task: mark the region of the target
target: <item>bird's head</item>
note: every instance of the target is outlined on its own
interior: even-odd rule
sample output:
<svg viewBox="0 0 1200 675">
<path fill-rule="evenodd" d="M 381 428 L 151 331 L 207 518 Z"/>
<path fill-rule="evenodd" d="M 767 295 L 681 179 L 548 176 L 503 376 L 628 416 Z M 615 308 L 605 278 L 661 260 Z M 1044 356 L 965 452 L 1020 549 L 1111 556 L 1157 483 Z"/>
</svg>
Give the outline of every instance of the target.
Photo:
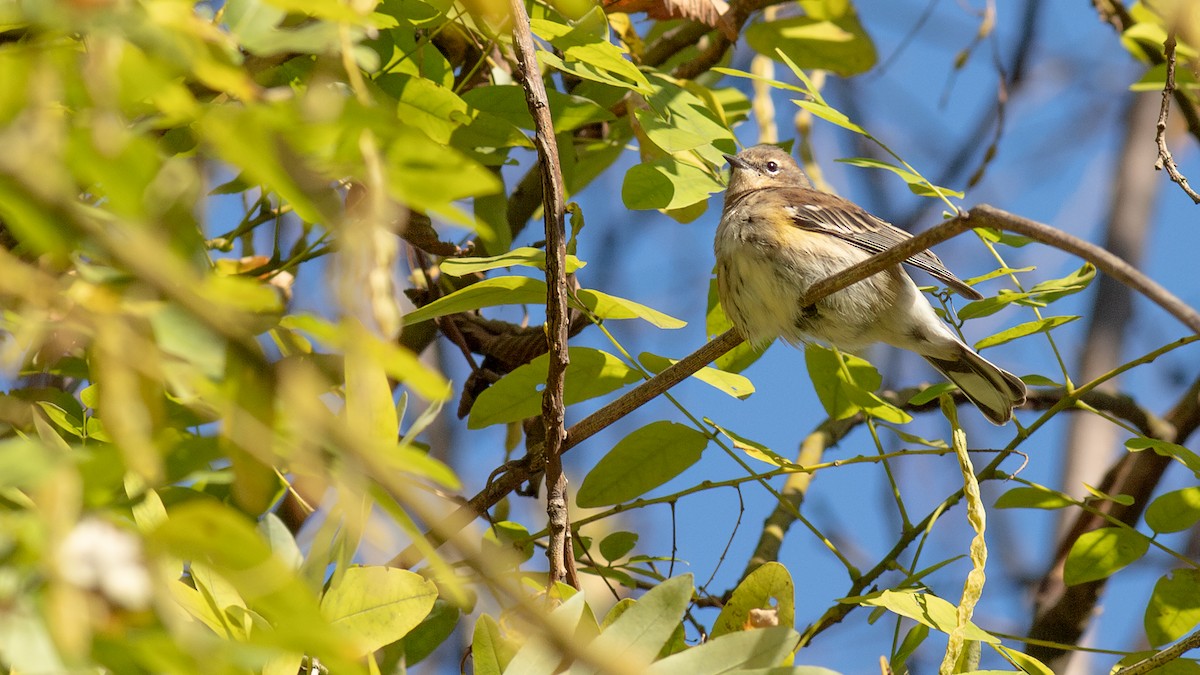
<svg viewBox="0 0 1200 675">
<path fill-rule="evenodd" d="M 773 145 L 762 144 L 744 150 L 736 155 L 724 155 L 730 164 L 731 170 L 727 191 L 728 196 L 751 190 L 773 187 L 797 187 L 812 188 L 811 183 L 794 159 L 785 151 Z"/>
</svg>

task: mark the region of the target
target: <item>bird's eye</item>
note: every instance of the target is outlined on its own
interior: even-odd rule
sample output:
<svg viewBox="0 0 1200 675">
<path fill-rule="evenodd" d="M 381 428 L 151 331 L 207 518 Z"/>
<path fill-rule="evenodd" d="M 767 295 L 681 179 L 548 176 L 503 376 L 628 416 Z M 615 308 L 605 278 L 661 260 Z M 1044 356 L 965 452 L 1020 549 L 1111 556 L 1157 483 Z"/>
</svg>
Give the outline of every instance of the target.
<svg viewBox="0 0 1200 675">
<path fill-rule="evenodd" d="M 768 172 L 773 174 L 778 172 L 780 166 L 774 161 L 768 161 L 765 165 L 765 167 Z"/>
</svg>

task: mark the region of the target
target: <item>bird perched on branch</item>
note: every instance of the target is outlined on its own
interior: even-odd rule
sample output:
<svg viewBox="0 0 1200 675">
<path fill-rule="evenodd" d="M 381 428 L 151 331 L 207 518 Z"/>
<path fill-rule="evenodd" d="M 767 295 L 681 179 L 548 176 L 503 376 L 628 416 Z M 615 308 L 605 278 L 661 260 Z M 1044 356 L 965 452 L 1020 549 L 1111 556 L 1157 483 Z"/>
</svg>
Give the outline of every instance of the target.
<svg viewBox="0 0 1200 675">
<path fill-rule="evenodd" d="M 817 340 L 853 352 L 879 341 L 918 353 L 957 386 L 993 424 L 1003 424 L 1011 419 L 1013 408 L 1026 400 L 1026 386 L 1016 377 L 994 365 L 966 346 L 944 322 L 899 263 L 805 307 L 799 302 L 812 284 L 903 241 L 911 236 L 841 197 L 814 189 L 791 155 L 772 145 L 758 145 L 726 158 L 732 166 L 722 216 L 715 238 L 719 297 L 724 310 L 744 338 L 759 346 L 779 337 L 793 344 Z M 953 275 L 933 253 L 926 249 L 903 262 L 927 272 L 964 297 L 979 300 L 983 296 Z"/>
</svg>

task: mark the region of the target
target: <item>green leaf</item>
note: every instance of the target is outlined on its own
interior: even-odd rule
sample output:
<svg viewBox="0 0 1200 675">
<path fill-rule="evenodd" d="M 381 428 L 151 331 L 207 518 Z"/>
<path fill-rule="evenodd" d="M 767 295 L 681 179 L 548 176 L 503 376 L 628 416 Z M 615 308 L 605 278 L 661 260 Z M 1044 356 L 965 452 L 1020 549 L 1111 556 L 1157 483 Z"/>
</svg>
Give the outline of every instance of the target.
<svg viewBox="0 0 1200 675">
<path fill-rule="evenodd" d="M 504 672 L 509 675 L 552 675 L 561 672 L 562 655 L 559 649 L 535 633 L 529 637 L 512 658 Z M 587 617 L 586 621 L 595 621 L 590 616 L 590 611 L 586 608 L 583 593 L 576 593 L 552 611 L 549 617 L 551 621 L 562 629 L 576 634 Z M 586 644 L 585 640 L 580 642 Z"/>
<path fill-rule="evenodd" d="M 768 448 L 762 444 L 737 434 L 705 418 L 705 422 L 709 424 L 720 433 L 728 437 L 734 446 L 753 458 L 778 467 L 795 467 L 796 465 Z"/>
<path fill-rule="evenodd" d="M 838 126 L 864 136 L 869 136 L 866 130 L 854 123 L 844 114 L 823 102 L 793 99 L 794 103 L 801 108 L 810 112 L 814 115 Z"/>
<path fill-rule="evenodd" d="M 772 561 L 760 565 L 739 584 L 713 624 L 712 638 L 747 630 L 752 610 L 770 610 L 775 612 L 779 626 L 793 626 L 795 618 L 795 592 L 793 580 L 785 565 Z"/>
<path fill-rule="evenodd" d="M 676 630 L 685 611 L 692 599 L 693 587 L 692 575 L 686 574 L 665 581 L 654 587 L 634 603 L 628 606 L 592 643 L 591 648 L 597 653 L 608 654 L 613 661 L 628 665 L 634 671 L 640 666 L 647 666 Z M 577 664 L 569 671 L 570 675 L 591 675 L 597 671 L 594 667 Z"/>
<path fill-rule="evenodd" d="M 755 390 L 752 382 L 747 377 L 705 366 L 691 376 L 732 397 L 743 400 L 749 397 Z M 642 352 L 638 358 L 640 363 L 649 371 L 657 374 L 679 361 L 646 352 Z"/>
<path fill-rule="evenodd" d="M 638 533 L 623 531 L 617 531 L 606 536 L 601 541 L 599 545 L 601 554 L 605 559 L 611 563 L 625 557 L 635 546 L 639 538 Z"/>
<path fill-rule="evenodd" d="M 1200 457 L 1189 449 L 1181 445 L 1160 440 L 1141 437 L 1135 437 L 1126 441 L 1125 446 L 1129 451 L 1134 452 L 1150 449 L 1160 456 L 1169 457 L 1183 464 L 1198 477 L 1200 477 Z"/>
<path fill-rule="evenodd" d="M 518 563 L 525 562 L 532 557 L 534 549 L 528 530 L 524 525 L 511 521 L 499 521 L 492 524 L 484 533 L 483 541 L 502 550 L 504 554 L 515 557 Z"/>
<path fill-rule="evenodd" d="M 827 413 L 834 419 L 845 419 L 861 411 L 883 420 L 896 423 L 905 423 L 912 420 L 910 415 L 880 398 L 872 392 L 881 385 L 882 379 L 877 370 L 868 362 L 856 356 L 845 354 L 811 343 L 805 350 L 805 359 L 813 385 Z"/>
<path fill-rule="evenodd" d="M 276 127 L 289 117 L 283 110 L 272 110 L 262 106 L 246 108 L 235 106 L 213 106 L 197 124 L 199 135 L 212 145 L 221 158 L 242 170 L 247 177 L 279 195 L 290 204 L 301 219 L 311 223 L 327 223 L 336 221 L 341 215 L 341 202 L 337 193 L 300 158 L 297 153 L 284 143 Z"/>
<path fill-rule="evenodd" d="M 802 3 L 808 15 L 755 23 L 745 30 L 744 35 L 751 48 L 761 54 L 778 60 L 777 53 L 786 54 L 799 68 L 829 70 L 845 77 L 865 72 L 875 64 L 877 58 L 874 45 L 854 14 L 852 2 L 812 2 Z M 813 12 L 817 6 L 840 9 L 842 11 Z"/>
<path fill-rule="evenodd" d="M 1068 586 L 1106 578 L 1120 569 L 1141 558 L 1148 551 L 1149 542 L 1148 538 L 1133 530 L 1115 527 L 1107 527 L 1085 533 L 1078 538 L 1073 545 L 1064 564 L 1063 580 Z"/>
<path fill-rule="evenodd" d="M 686 322 L 668 315 L 636 302 L 590 289 L 579 289 L 576 294 L 580 301 L 600 319 L 629 319 L 640 318 L 659 328 L 668 329 L 676 329 L 686 326 Z"/>
<path fill-rule="evenodd" d="M 417 210 L 431 211 L 451 221 L 466 227 L 478 227 L 478 221 L 463 212 L 454 202 L 465 198 L 492 195 L 502 192 L 503 184 L 492 171 L 456 148 L 438 143 L 425 134 L 411 127 L 401 126 L 386 151 L 384 157 L 388 192 L 392 197 Z"/>
<path fill-rule="evenodd" d="M 1154 532 L 1167 533 L 1188 530 L 1200 521 L 1200 487 L 1190 487 L 1160 495 L 1151 502 L 1145 511 L 1145 522 Z"/>
<path fill-rule="evenodd" d="M 532 19 L 530 23 L 532 31 L 540 38 L 549 42 L 562 52 L 562 58 L 542 49 L 536 53 L 541 62 L 583 78 L 633 90 L 645 94 L 651 93 L 649 82 L 636 65 L 626 58 L 628 51 L 607 42 L 607 22 L 600 7 L 595 7 L 588 13 L 592 16 L 580 19 L 575 26 L 568 26 L 543 19 Z"/>
<path fill-rule="evenodd" d="M 204 565 L 230 583 L 247 607 L 271 623 L 270 643 L 277 648 L 315 655 L 332 668 L 353 672 L 357 671 L 345 654 L 345 634 L 325 620 L 311 591 L 289 566 L 274 555 L 247 517 L 227 506 L 211 500 L 187 502 L 170 510 L 168 520 L 149 535 L 147 540 L 152 550 Z M 249 635 L 253 641 L 259 633 Z"/>
<path fill-rule="evenodd" d="M 639 497 L 670 480 L 698 461 L 709 440 L 703 433 L 684 425 L 667 421 L 657 421 L 630 433 L 608 452 L 585 477 L 577 493 L 577 503 L 584 508 L 606 506 L 625 502 Z"/>
<path fill-rule="evenodd" d="M 1192 568 L 1185 568 L 1175 570 L 1157 581 L 1145 611 L 1144 624 L 1147 637 L 1150 644 L 1157 648 L 1179 639 L 1193 630 L 1200 624 L 1200 570 Z"/>
<path fill-rule="evenodd" d="M 545 250 L 531 247 L 520 247 L 495 256 L 481 257 L 450 258 L 443 260 L 439 267 L 443 273 L 451 276 L 458 277 L 499 268 L 515 266 L 533 267 L 541 270 L 545 270 Z M 587 264 L 571 254 L 566 259 L 566 273 L 573 273 Z"/>
<path fill-rule="evenodd" d="M 321 603 L 321 612 L 333 625 L 338 626 L 357 637 L 355 655 L 361 657 L 404 637 L 428 615 L 437 597 L 437 590 L 434 583 L 411 571 L 384 566 L 348 567 L 339 580 L 325 593 Z"/>
<path fill-rule="evenodd" d="M 934 185 L 921 175 L 910 170 L 878 159 L 870 158 L 844 158 L 836 161 L 859 167 L 882 169 L 893 172 L 905 181 L 911 191 L 916 195 L 935 197 L 942 195 L 950 197 L 960 198 L 964 196 L 962 192 Z"/>
<path fill-rule="evenodd" d="M 996 296 L 966 303 L 957 312 L 958 317 L 963 320 L 967 320 L 989 316 L 1014 303 L 1021 303 L 1031 297 L 1031 293 L 1013 291 L 1003 288 Z"/>
<path fill-rule="evenodd" d="M 471 106 L 505 119 L 521 128 L 534 130 L 533 120 L 529 113 L 523 89 L 518 85 L 489 85 L 473 88 L 463 94 L 461 98 Z M 585 97 L 565 94 L 551 88 L 546 91 L 555 134 L 571 131 L 590 124 L 616 119 L 610 111 Z"/>
<path fill-rule="evenodd" d="M 679 161 L 673 158 L 661 158 L 632 166 L 626 173 L 622 186 L 622 198 L 627 208 L 638 210 L 661 209 L 678 209 L 707 200 L 710 195 L 722 191 L 725 187 L 709 172 L 697 166 Z"/>
<path fill-rule="evenodd" d="M 1053 671 L 1048 667 L 1035 658 L 1013 649 L 997 644 L 991 646 L 996 650 L 1013 664 L 1024 672 L 1030 675 L 1055 675 Z"/>
<path fill-rule="evenodd" d="M 717 636 L 701 645 L 695 646 L 656 662 L 645 671 L 648 675 L 718 675 L 743 672 L 747 669 L 767 668 L 786 662 L 798 641 L 799 635 L 788 624 L 743 631 Z"/>
<path fill-rule="evenodd" d="M 451 293 L 403 316 L 404 324 L 409 325 L 451 314 L 476 310 L 486 307 L 517 304 L 531 304 L 544 303 L 546 299 L 546 286 L 543 280 L 522 276 L 513 275 L 486 279 Z"/>
<path fill-rule="evenodd" d="M 1072 322 L 1079 318 L 1078 316 L 1052 316 L 1018 325 L 983 339 L 976 343 L 975 347 L 977 351 L 1009 342 L 1029 335 L 1048 332 L 1059 326 Z"/>
<path fill-rule="evenodd" d="M 1023 508 L 1056 509 L 1076 505 L 1075 501 L 1063 494 L 1040 486 L 1033 486 L 1029 487 L 1017 487 L 1010 490 L 999 497 L 994 504 L 994 508 Z"/>
<path fill-rule="evenodd" d="M 474 429 L 501 423 L 513 422 L 541 414 L 542 389 L 547 377 L 549 355 L 545 354 L 505 376 L 478 396 L 468 417 L 468 427 Z M 640 374 L 614 356 L 599 350 L 582 347 L 570 347 L 569 352 L 570 364 L 567 368 L 564 389 L 564 402 L 568 405 L 609 393 L 640 378 Z"/>
<path fill-rule="evenodd" d="M 401 658 L 406 666 L 411 666 L 424 660 L 448 639 L 457 629 L 463 612 L 453 603 L 438 597 L 429 614 L 398 643 L 384 650 L 384 654 L 392 657 L 390 662 L 398 664 Z M 382 672 L 395 672 L 384 670 Z"/>
<path fill-rule="evenodd" d="M 472 647 L 472 658 L 475 675 L 501 675 L 516 652 L 515 646 L 509 641 L 503 638 L 496 620 L 486 614 L 482 614 L 477 621 L 473 632 Z"/>
<path fill-rule="evenodd" d="M 1091 263 L 1085 263 L 1080 269 L 1065 277 L 1058 279 L 1044 281 L 1037 284 L 1029 290 L 1029 294 L 1047 304 L 1066 296 L 1074 294 L 1086 289 L 1095 278 L 1097 270 Z"/>
<path fill-rule="evenodd" d="M 865 596 L 846 598 L 840 602 L 850 602 L 867 606 L 883 607 L 899 615 L 907 617 L 927 626 L 948 634 L 956 628 L 958 619 L 956 607 L 947 601 L 928 593 L 912 591 L 900 591 L 886 590 Z M 968 621 L 964 634 L 965 639 L 997 645 L 1001 640 Z"/>
<path fill-rule="evenodd" d="M 1103 492 L 1087 483 L 1083 483 L 1086 490 L 1094 497 L 1100 500 L 1113 502 L 1125 506 L 1130 506 L 1135 502 L 1132 496 L 1123 494 L 1111 495 Z"/>
</svg>

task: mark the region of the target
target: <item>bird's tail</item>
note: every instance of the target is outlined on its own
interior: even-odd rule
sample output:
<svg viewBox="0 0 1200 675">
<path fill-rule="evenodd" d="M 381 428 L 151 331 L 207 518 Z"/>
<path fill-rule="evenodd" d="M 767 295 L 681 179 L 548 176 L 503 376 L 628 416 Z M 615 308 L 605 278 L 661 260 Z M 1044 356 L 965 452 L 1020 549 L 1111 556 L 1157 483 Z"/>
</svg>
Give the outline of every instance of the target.
<svg viewBox="0 0 1200 675">
<path fill-rule="evenodd" d="M 975 404 L 987 419 L 994 424 L 1003 425 L 1011 419 L 1013 408 L 1024 403 L 1026 399 L 1026 388 L 1023 382 L 1015 376 L 994 365 L 965 345 L 959 344 L 959 353 L 954 357 L 944 359 L 925 355 L 926 360 L 956 385 L 971 402 Z"/>
</svg>

